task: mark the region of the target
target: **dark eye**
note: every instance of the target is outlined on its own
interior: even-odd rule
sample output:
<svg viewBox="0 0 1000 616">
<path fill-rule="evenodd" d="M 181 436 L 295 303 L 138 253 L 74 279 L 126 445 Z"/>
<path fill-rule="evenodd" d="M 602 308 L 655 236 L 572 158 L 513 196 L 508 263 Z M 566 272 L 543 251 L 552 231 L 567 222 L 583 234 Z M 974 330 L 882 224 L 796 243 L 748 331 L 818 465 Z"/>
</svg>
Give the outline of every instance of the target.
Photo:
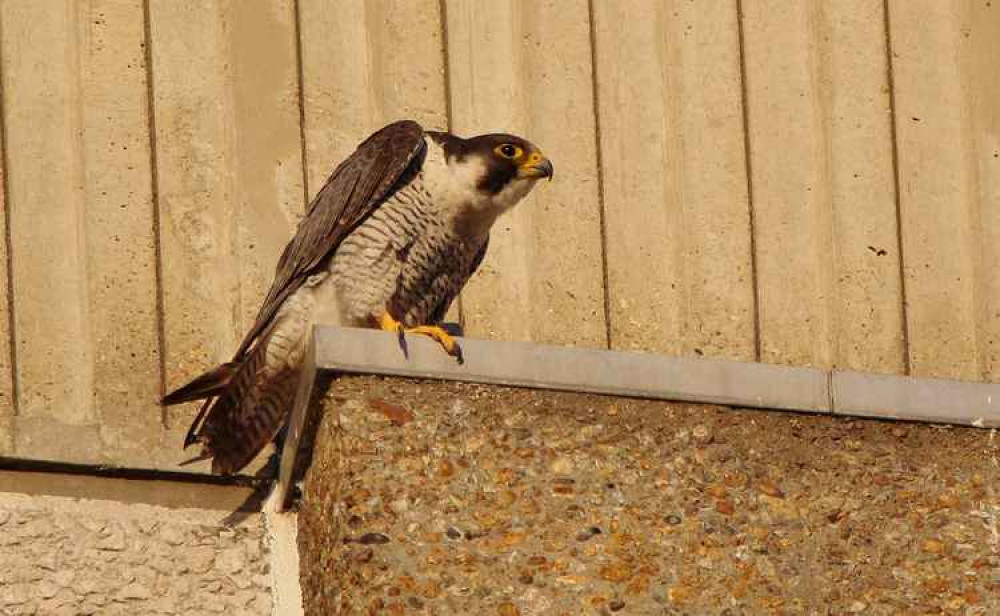
<svg viewBox="0 0 1000 616">
<path fill-rule="evenodd" d="M 512 144 L 504 144 L 497 147 L 495 150 L 499 155 L 509 159 L 518 158 L 522 153 L 522 149 Z"/>
</svg>

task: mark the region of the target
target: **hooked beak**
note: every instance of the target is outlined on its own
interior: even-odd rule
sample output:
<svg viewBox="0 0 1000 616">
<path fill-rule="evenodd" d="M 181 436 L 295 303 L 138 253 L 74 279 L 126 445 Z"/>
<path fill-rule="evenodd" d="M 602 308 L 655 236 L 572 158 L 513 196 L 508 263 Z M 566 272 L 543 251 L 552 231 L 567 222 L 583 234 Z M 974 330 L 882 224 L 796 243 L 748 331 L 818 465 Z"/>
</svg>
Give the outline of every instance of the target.
<svg viewBox="0 0 1000 616">
<path fill-rule="evenodd" d="M 554 169 L 552 163 L 546 158 L 538 153 L 533 153 L 527 162 L 518 167 L 518 177 L 525 178 L 540 178 L 545 177 L 551 179 L 554 173 Z"/>
</svg>

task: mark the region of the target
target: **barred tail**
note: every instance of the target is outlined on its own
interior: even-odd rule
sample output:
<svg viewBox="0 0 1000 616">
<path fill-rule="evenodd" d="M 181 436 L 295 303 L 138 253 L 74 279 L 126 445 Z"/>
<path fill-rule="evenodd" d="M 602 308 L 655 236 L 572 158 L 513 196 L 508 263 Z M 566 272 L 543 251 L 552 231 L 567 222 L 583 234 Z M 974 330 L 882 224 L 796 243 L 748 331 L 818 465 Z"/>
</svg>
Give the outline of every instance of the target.
<svg viewBox="0 0 1000 616">
<path fill-rule="evenodd" d="M 212 472 L 220 474 L 231 474 L 243 469 L 273 439 L 284 423 L 288 411 L 293 405 L 297 387 L 297 369 L 283 362 L 280 368 L 266 365 L 267 350 L 272 337 L 268 331 L 247 354 L 235 361 L 215 368 L 164 398 L 164 403 L 169 404 L 203 398 L 207 399 L 191 426 L 184 444 L 185 448 L 197 441 L 202 444 L 202 452 L 195 460 L 212 458 Z"/>
</svg>

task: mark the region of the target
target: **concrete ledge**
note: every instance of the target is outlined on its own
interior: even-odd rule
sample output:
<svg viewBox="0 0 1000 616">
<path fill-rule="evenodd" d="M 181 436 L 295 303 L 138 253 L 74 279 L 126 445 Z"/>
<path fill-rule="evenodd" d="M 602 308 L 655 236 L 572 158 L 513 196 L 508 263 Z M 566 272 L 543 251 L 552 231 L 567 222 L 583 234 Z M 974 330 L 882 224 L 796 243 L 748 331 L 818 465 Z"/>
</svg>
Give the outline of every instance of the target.
<svg viewBox="0 0 1000 616">
<path fill-rule="evenodd" d="M 1000 427 L 1000 385 L 863 373 L 845 371 L 832 373 L 832 389 L 835 414 L 956 424 L 991 428 Z"/>
<path fill-rule="evenodd" d="M 827 373 L 819 369 L 707 359 L 677 358 L 645 353 L 598 350 L 522 343 L 461 339 L 466 362 L 461 365 L 441 351 L 436 343 L 423 336 L 407 336 L 407 358 L 394 335 L 374 330 L 337 328 L 320 326 L 315 330 L 316 368 L 355 373 L 366 373 L 442 379 L 558 390 L 699 402 L 749 407 L 820 412 L 831 412 Z"/>
<path fill-rule="evenodd" d="M 296 458 L 316 370 L 451 380 L 544 389 L 720 404 L 732 406 L 959 424 L 980 427 L 1000 426 L 1000 398 L 1000 385 L 822 370 L 813 368 L 706 359 L 676 358 L 644 353 L 572 348 L 524 343 L 460 339 L 466 360 L 462 365 L 442 352 L 438 344 L 422 336 L 407 336 L 405 355 L 396 336 L 375 330 L 316 326 L 285 441 L 275 499 L 278 512 L 288 506 Z"/>
<path fill-rule="evenodd" d="M 474 382 L 523 387 L 709 403 L 755 408 L 812 412 L 989 427 L 1000 427 L 1000 385 L 937 379 L 929 379 L 713 359 L 669 357 L 645 353 L 573 348 L 525 343 L 460 339 L 467 360 L 462 365 L 443 353 L 436 343 L 422 336 L 407 336 L 405 356 L 394 335 L 374 330 L 317 326 L 314 335 L 314 362 L 317 369 Z"/>
</svg>

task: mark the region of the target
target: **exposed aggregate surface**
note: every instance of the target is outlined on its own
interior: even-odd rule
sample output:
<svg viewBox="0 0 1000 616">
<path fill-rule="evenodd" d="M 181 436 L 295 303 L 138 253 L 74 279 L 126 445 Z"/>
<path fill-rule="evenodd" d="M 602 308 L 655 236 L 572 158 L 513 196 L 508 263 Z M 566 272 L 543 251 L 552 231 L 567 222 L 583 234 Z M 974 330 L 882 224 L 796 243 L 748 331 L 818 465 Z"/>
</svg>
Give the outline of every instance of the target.
<svg viewBox="0 0 1000 616">
<path fill-rule="evenodd" d="M 307 614 L 717 614 L 1000 614 L 1000 501 L 998 491 L 1000 441 L 992 431 L 724 408 L 714 406 L 375 377 L 343 377 L 334 381 L 326 398 L 299 518 L 303 590 Z"/>
<path fill-rule="evenodd" d="M 223 512 L 167 508 L 138 504 L 9 493 L 0 493 L 0 612 L 3 616 L 154 615 L 266 615 L 271 613 L 271 584 L 266 555 L 266 538 L 261 515 L 249 516 L 234 528 L 221 523 Z"/>
</svg>

